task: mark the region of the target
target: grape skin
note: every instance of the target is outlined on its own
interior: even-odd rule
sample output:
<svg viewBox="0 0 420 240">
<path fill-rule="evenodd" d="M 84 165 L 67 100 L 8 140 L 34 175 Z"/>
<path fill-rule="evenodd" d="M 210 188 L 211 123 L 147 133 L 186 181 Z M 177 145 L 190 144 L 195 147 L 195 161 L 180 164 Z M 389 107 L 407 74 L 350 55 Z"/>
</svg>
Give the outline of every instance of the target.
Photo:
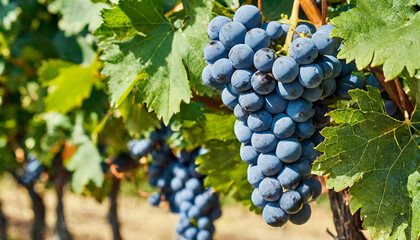
<svg viewBox="0 0 420 240">
<path fill-rule="evenodd" d="M 219 38 L 219 33 L 221 28 L 227 23 L 232 22 L 232 20 L 227 17 L 223 16 L 218 16 L 214 18 L 210 21 L 210 22 L 207 29 L 208 35 L 211 40 L 218 40 Z"/>
<path fill-rule="evenodd" d="M 252 5 L 244 5 L 239 8 L 238 9 L 234 15 L 233 19 L 235 22 L 239 22 L 243 24 L 248 30 L 254 28 L 259 27 L 261 24 L 262 20 L 262 16 L 258 8 Z"/>
<path fill-rule="evenodd" d="M 245 44 L 252 48 L 252 50 L 257 51 L 263 48 L 265 48 L 269 47 L 270 43 L 270 39 L 267 33 L 263 29 L 259 28 L 253 28 L 246 33 L 245 38 Z"/>
<path fill-rule="evenodd" d="M 251 67 L 252 67 L 254 57 L 254 53 L 253 51 L 248 45 L 244 44 L 238 44 L 236 45 L 230 49 L 229 54 L 229 58 L 232 63 L 232 66 L 237 69 L 247 69 Z"/>
<path fill-rule="evenodd" d="M 227 48 L 229 49 L 235 46 L 235 45 L 244 43 L 245 36 L 247 32 L 245 26 L 238 22 L 229 22 L 222 27 L 219 34 L 219 39 L 222 44 Z"/>
<path fill-rule="evenodd" d="M 209 64 L 213 64 L 216 61 L 222 58 L 226 58 L 227 56 L 227 51 L 225 47 L 220 41 L 214 40 L 213 40 L 206 45 L 204 49 L 204 57 Z"/>
</svg>

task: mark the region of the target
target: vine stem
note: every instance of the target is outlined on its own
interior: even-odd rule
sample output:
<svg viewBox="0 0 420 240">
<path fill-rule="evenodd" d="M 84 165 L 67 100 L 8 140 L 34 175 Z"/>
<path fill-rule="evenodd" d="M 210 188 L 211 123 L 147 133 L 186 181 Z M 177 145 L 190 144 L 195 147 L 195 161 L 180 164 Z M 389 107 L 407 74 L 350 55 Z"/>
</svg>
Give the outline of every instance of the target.
<svg viewBox="0 0 420 240">
<path fill-rule="evenodd" d="M 327 0 L 322 0 L 322 25 L 325 25 L 326 24 L 328 15 L 327 14 Z"/>
<path fill-rule="evenodd" d="M 191 101 L 195 102 L 199 102 L 213 109 L 217 110 L 221 110 L 229 112 L 231 112 L 231 110 L 224 105 L 220 98 L 213 98 L 206 96 L 201 96 L 194 93 L 192 98 Z"/>
<path fill-rule="evenodd" d="M 293 35 L 297 25 L 299 19 L 298 18 L 299 8 L 300 4 L 300 0 L 295 0 L 293 5 L 292 14 L 291 14 L 289 30 L 286 37 L 285 43 L 283 47 L 280 51 L 282 52 L 286 51 L 288 56 L 289 56 L 289 54 L 288 50 L 293 38 Z"/>
<path fill-rule="evenodd" d="M 305 13 L 308 18 L 317 28 L 323 25 L 323 18 L 320 11 L 316 5 L 315 1 L 313 0 L 301 0 L 301 3 L 302 9 Z"/>
<path fill-rule="evenodd" d="M 258 9 L 260 10 L 261 14 L 263 13 L 262 6 L 262 0 L 258 0 Z"/>
</svg>

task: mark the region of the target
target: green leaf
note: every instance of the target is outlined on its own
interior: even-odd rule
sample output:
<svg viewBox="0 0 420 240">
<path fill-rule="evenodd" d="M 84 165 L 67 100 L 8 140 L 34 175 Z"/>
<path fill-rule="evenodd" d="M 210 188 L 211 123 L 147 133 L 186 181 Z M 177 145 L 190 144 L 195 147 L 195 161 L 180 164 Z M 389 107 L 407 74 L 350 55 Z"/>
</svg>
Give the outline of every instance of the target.
<svg viewBox="0 0 420 240">
<path fill-rule="evenodd" d="M 416 232 L 418 222 L 414 222 L 413 210 L 418 213 L 418 209 L 413 209 L 413 198 L 407 189 L 409 185 L 409 176 L 419 170 L 420 162 L 420 152 L 419 147 L 413 138 L 411 124 L 419 121 L 420 119 L 411 119 L 411 122 L 403 122 L 390 117 L 384 113 L 384 106 L 379 92 L 376 88 L 368 87 L 368 91 L 358 90 L 350 91 L 350 95 L 357 103 L 360 109 L 351 108 L 344 110 L 336 110 L 328 113 L 338 126 L 323 128 L 322 134 L 326 140 L 316 148 L 324 154 L 314 163 L 313 173 L 320 175 L 328 175 L 327 188 L 333 188 L 338 191 L 350 187 L 350 193 L 352 197 L 350 204 L 351 211 L 355 212 L 361 208 L 361 216 L 364 216 L 363 226 L 369 230 L 373 239 L 417 239 L 409 237 Z"/>
<path fill-rule="evenodd" d="M 83 124 L 83 120 L 79 114 L 76 120 L 76 124 L 74 130 L 72 134 L 72 142 L 78 146 L 77 150 L 66 165 L 66 167 L 68 170 L 73 172 L 72 180 L 71 184 L 73 191 L 79 194 L 83 192 L 85 186 L 91 181 L 98 187 L 102 185 L 104 177 L 101 168 L 100 163 L 102 160 L 100 155 L 96 147 L 88 136 L 84 132 L 82 124 Z"/>
<path fill-rule="evenodd" d="M 70 64 L 66 62 L 53 60 L 45 62 L 38 73 L 40 79 L 48 88 L 48 96 L 44 99 L 47 111 L 57 111 L 65 113 L 76 107 L 80 106 L 85 98 L 89 97 L 94 83 L 98 76 L 98 70 L 100 66 L 99 62 L 95 61 L 89 66 L 85 67 L 81 65 Z"/>
<path fill-rule="evenodd" d="M 386 79 L 393 79 L 399 75 L 405 68 L 409 72 L 410 76 L 414 76 L 416 70 L 420 69 L 420 41 L 418 40 L 420 35 L 420 12 L 417 12 L 409 1 L 391 0 L 357 0 L 355 8 L 341 14 L 342 15 L 331 20 L 337 27 L 332 31 L 332 35 L 343 39 L 344 44 L 342 49 L 337 56 L 340 58 L 345 58 L 348 63 L 354 59 L 359 70 L 369 66 L 382 66 Z"/>
<path fill-rule="evenodd" d="M 237 118 L 233 114 L 229 113 L 205 113 L 206 120 L 205 125 L 205 141 L 214 140 L 219 140 L 223 141 L 232 140 L 237 140 L 233 130 L 234 124 Z"/>
<path fill-rule="evenodd" d="M 104 8 L 109 8 L 109 5 L 100 2 L 96 3 L 93 3 L 89 0 L 56 0 L 48 6 L 48 10 L 53 13 L 61 13 L 62 17 L 59 26 L 67 35 L 76 35 L 80 32 L 87 26 L 88 30 L 92 32 L 99 27 L 102 21 L 100 14 L 100 10 Z"/>
<path fill-rule="evenodd" d="M 21 11 L 20 9 L 15 2 L 10 3 L 9 0 L 0 0 L 0 27 L 4 28 L 6 30 L 10 30 L 12 26 L 13 22 L 15 22 L 17 19 Z"/>
<path fill-rule="evenodd" d="M 98 36 L 107 37 L 111 37 L 117 40 L 122 40 L 126 38 L 134 36 L 136 33 L 136 29 L 133 28 L 131 21 L 125 13 L 118 6 L 111 9 L 104 9 L 100 12 L 103 19 L 102 25 L 96 30 L 94 34 Z"/>
<path fill-rule="evenodd" d="M 172 115 L 180 111 L 180 102 L 189 103 L 191 96 L 190 86 L 200 94 L 213 94 L 212 90 L 203 84 L 201 80 L 201 72 L 206 63 L 202 57 L 202 50 L 208 41 L 206 27 L 211 15 L 211 1 L 202 0 L 184 1 L 185 14 L 181 28 L 176 28 L 167 20 L 163 14 L 162 4 L 154 3 L 147 1 L 132 1 L 124 0 L 119 3 L 120 8 L 132 22 L 137 31 L 147 32 L 146 36 L 138 35 L 131 39 L 112 45 L 104 44 L 104 55 L 100 58 L 106 61 L 103 74 L 109 77 L 109 86 L 111 97 L 111 105 L 118 106 L 125 99 L 130 91 L 136 86 L 136 93 L 149 109 L 155 111 L 158 118 L 163 118 L 164 123 L 167 124 Z M 153 11 L 153 16 L 145 25 L 143 14 L 151 10 L 144 6 L 150 6 Z M 117 30 L 118 26 L 113 26 Z M 115 34 L 119 34 L 118 29 Z"/>
</svg>

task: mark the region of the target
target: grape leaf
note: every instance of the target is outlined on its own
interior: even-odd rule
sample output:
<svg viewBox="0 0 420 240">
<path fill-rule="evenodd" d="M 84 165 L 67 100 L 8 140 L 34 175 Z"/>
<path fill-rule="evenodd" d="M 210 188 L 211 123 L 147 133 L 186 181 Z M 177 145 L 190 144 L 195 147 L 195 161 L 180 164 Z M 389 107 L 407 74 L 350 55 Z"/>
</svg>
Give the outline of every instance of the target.
<svg viewBox="0 0 420 240">
<path fill-rule="evenodd" d="M 414 77 L 416 70 L 420 70 L 420 41 L 418 40 L 420 35 L 420 12 L 417 12 L 409 1 L 391 0 L 357 0 L 355 8 L 341 14 L 341 16 L 332 19 L 332 23 L 338 27 L 332 31 L 332 35 L 343 39 L 344 45 L 338 55 L 339 58 L 344 58 L 349 62 L 355 59 L 358 69 L 363 69 L 369 65 L 374 66 L 378 66 L 383 65 L 384 74 L 387 79 L 394 79 L 406 68 L 410 75 Z"/>
<path fill-rule="evenodd" d="M 411 239 L 410 235 L 416 234 L 418 222 L 413 222 L 418 210 L 413 208 L 413 197 L 408 194 L 408 180 L 411 175 L 419 171 L 420 161 L 420 150 L 412 135 L 414 130 L 411 126 L 420 120 L 414 117 L 408 122 L 399 121 L 385 114 L 384 107 L 379 91 L 375 88 L 368 86 L 368 91 L 358 90 L 350 91 L 350 95 L 356 102 L 360 109 L 351 108 L 344 110 L 336 110 L 328 113 L 338 126 L 323 128 L 322 134 L 326 140 L 316 148 L 324 154 L 314 163 L 313 173 L 319 175 L 328 175 L 327 188 L 333 188 L 338 191 L 350 187 L 350 193 L 352 197 L 350 204 L 350 208 L 353 213 L 361 208 L 361 216 L 364 216 L 363 226 L 369 230 L 373 239 Z"/>
<path fill-rule="evenodd" d="M 236 118 L 233 114 L 229 113 L 225 114 L 221 113 L 205 113 L 206 120 L 205 127 L 205 133 L 206 131 L 205 137 L 206 141 L 213 140 L 219 140 L 223 141 L 232 140 L 236 140 L 233 130 L 233 128 Z"/>
<path fill-rule="evenodd" d="M 62 16 L 59 26 L 67 35 L 76 35 L 80 32 L 87 26 L 89 31 L 92 32 L 101 25 L 102 20 L 100 16 L 100 10 L 104 8 L 109 8 L 109 5 L 100 2 L 96 3 L 93 3 L 89 0 L 88 1 L 84 0 L 56 0 L 48 6 L 48 10 L 53 13 L 61 12 Z"/>
<path fill-rule="evenodd" d="M 77 150 L 68 162 L 67 161 L 66 167 L 68 170 L 73 172 L 72 180 L 71 184 L 73 191 L 79 194 L 83 192 L 84 186 L 88 184 L 90 181 L 94 182 L 97 187 L 101 186 L 103 182 L 103 173 L 100 164 L 102 160 L 100 155 L 96 147 L 88 136 L 84 133 L 83 126 L 83 120 L 81 116 L 77 114 L 76 120 L 76 124 L 73 131 L 72 136 L 72 142 L 78 146 Z"/>
<path fill-rule="evenodd" d="M 144 1 L 124 0 L 119 2 L 120 14 L 124 13 L 131 21 L 132 25 L 139 33 L 131 39 L 109 45 L 104 43 L 104 53 L 101 57 L 105 62 L 103 74 L 109 77 L 109 86 L 111 98 L 111 105 L 118 106 L 126 97 L 132 88 L 136 86 L 136 93 L 147 106 L 150 111 L 155 111 L 158 118 L 167 123 L 172 115 L 180 111 L 180 105 L 182 101 L 189 103 L 191 96 L 190 85 L 199 93 L 213 94 L 212 90 L 204 85 L 201 80 L 201 72 L 205 65 L 202 55 L 202 50 L 207 43 L 206 26 L 211 16 L 211 2 L 207 0 L 195 0 L 183 2 L 185 13 L 182 19 L 181 27 L 177 28 L 164 17 L 162 1 Z M 111 19 L 105 19 L 101 28 L 114 29 L 117 36 L 121 36 L 121 30 L 117 25 L 107 26 Z M 149 14 L 146 23 L 143 13 L 148 11 L 153 10 L 153 14 Z M 127 24 L 121 24 L 121 28 L 128 33 Z"/>
<path fill-rule="evenodd" d="M 110 9 L 104 9 L 100 12 L 103 19 L 103 24 L 93 33 L 97 36 L 101 36 L 107 38 L 112 38 L 116 40 L 122 40 L 134 36 L 136 33 L 136 31 L 127 15 L 117 6 L 117 7 Z"/>
<path fill-rule="evenodd" d="M 43 81 L 45 86 L 48 86 L 48 96 L 44 99 L 47 111 L 58 111 L 65 113 L 82 104 L 83 99 L 87 98 L 90 94 L 95 81 L 98 77 L 98 70 L 101 64 L 97 61 L 94 61 L 90 66 L 76 65 L 61 61 L 53 60 L 44 62 L 44 66 L 41 67 L 38 73 L 40 80 Z"/>
</svg>

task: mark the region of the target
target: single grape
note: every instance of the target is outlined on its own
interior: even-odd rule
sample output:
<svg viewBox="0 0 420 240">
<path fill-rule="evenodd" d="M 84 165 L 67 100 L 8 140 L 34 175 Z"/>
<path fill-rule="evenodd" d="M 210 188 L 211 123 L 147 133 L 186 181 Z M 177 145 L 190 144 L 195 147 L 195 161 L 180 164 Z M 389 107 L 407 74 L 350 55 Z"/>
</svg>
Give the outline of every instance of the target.
<svg viewBox="0 0 420 240">
<path fill-rule="evenodd" d="M 234 72 L 231 78 L 231 82 L 232 88 L 239 92 L 243 92 L 247 91 L 251 89 L 251 78 L 254 72 L 248 69 L 240 69 L 235 71 Z"/>
<path fill-rule="evenodd" d="M 217 60 L 212 66 L 212 74 L 214 78 L 217 82 L 225 84 L 229 82 L 234 71 L 234 69 L 229 59 L 225 58 L 224 58 Z"/>
<path fill-rule="evenodd" d="M 384 105 L 385 103 L 385 109 L 386 113 L 390 116 L 392 116 L 396 113 L 397 109 L 397 105 L 391 100 L 385 100 Z"/>
<path fill-rule="evenodd" d="M 346 63 L 345 60 L 339 60 L 341 64 L 342 69 L 341 70 L 339 77 L 343 77 L 349 75 L 354 71 L 357 71 L 357 67 L 356 66 L 355 61 L 351 61 L 350 63 Z"/>
<path fill-rule="evenodd" d="M 141 139 L 143 140 L 132 140 L 127 143 L 127 146 L 131 153 L 132 154 L 137 157 L 140 156 L 144 156 L 150 152 L 153 145 L 152 141 L 145 139 Z"/>
<path fill-rule="evenodd" d="M 314 33 L 317 31 L 315 26 L 312 24 L 308 22 L 305 22 L 301 21 L 303 22 L 298 22 L 297 27 L 298 25 L 298 27 L 303 25 L 305 26 L 309 29 L 309 33 L 313 34 Z"/>
<path fill-rule="evenodd" d="M 248 181 L 254 188 L 258 188 L 258 187 L 261 182 L 265 177 L 262 173 L 260 169 L 257 165 L 249 165 L 247 172 L 247 177 Z"/>
<path fill-rule="evenodd" d="M 258 111 L 250 113 L 250 114 L 247 120 L 247 124 L 250 130 L 254 132 L 260 132 L 265 131 L 270 129 L 272 120 L 272 114 L 267 111 L 263 109 Z"/>
<path fill-rule="evenodd" d="M 289 221 L 296 225 L 301 225 L 307 222 L 309 219 L 311 215 L 311 209 L 309 204 L 305 203 L 306 204 L 303 204 L 302 208 L 298 213 L 291 215 Z"/>
<path fill-rule="evenodd" d="M 312 196 L 313 192 L 310 184 L 308 184 L 307 180 L 302 180 L 300 184 L 297 186 L 295 190 L 301 195 L 303 202 L 309 202 L 312 198 Z"/>
<path fill-rule="evenodd" d="M 284 113 L 280 113 L 280 114 L 275 115 L 272 122 L 271 129 L 275 136 L 280 139 L 284 139 L 290 137 L 294 134 L 295 130 L 295 124 L 293 120 L 285 114 Z"/>
<path fill-rule="evenodd" d="M 250 92 L 245 92 L 240 94 L 239 97 L 239 103 L 242 108 L 247 111 L 252 112 L 256 111 L 262 108 L 264 101 L 263 97 L 253 91 L 248 91 Z"/>
<path fill-rule="evenodd" d="M 286 83 L 278 82 L 276 90 L 278 94 L 282 97 L 287 100 L 293 100 L 297 99 L 302 95 L 304 91 L 304 88 L 297 79 L 295 81 L 288 83 Z"/>
<path fill-rule="evenodd" d="M 286 138 L 288 139 L 282 139 L 278 142 L 276 150 L 276 156 L 283 162 L 288 163 L 292 163 L 299 159 L 300 155 L 301 157 L 302 149 L 300 144 L 296 139 L 290 138 Z"/>
<path fill-rule="evenodd" d="M 295 189 L 299 184 L 301 180 L 301 176 L 298 169 L 297 170 L 294 166 L 286 165 L 285 165 L 277 177 L 278 180 L 284 188 L 289 189 Z"/>
<path fill-rule="evenodd" d="M 308 119 L 307 121 L 303 122 L 298 122 L 296 125 L 296 135 L 301 138 L 308 138 L 312 136 L 315 132 L 315 126 L 313 123 L 312 119 Z"/>
<path fill-rule="evenodd" d="M 193 219 L 198 219 L 196 218 L 200 217 L 201 213 L 200 214 L 200 209 L 194 205 L 189 208 L 191 209 L 189 209 L 187 214 L 188 218 Z"/>
<path fill-rule="evenodd" d="M 322 81 L 321 86 L 321 87 L 323 91 L 322 95 L 319 97 L 322 98 L 322 99 L 332 95 L 336 90 L 336 80 L 332 78 L 330 79 L 326 79 Z"/>
<path fill-rule="evenodd" d="M 315 145 L 317 145 L 324 141 L 325 138 L 320 134 L 320 132 L 322 129 L 323 128 L 316 130 L 316 131 L 312 137 L 311 138 L 311 139 Z"/>
<path fill-rule="evenodd" d="M 298 76 L 300 84 L 303 86 L 307 88 L 314 88 L 320 85 L 322 81 L 323 77 L 323 73 L 321 67 L 320 67 L 316 64 L 309 64 L 300 67 Z"/>
<path fill-rule="evenodd" d="M 324 91 L 323 90 L 322 86 L 319 86 L 315 88 L 305 88 L 304 92 L 301 97 L 306 100 L 310 102 L 314 102 L 320 99 Z"/>
<path fill-rule="evenodd" d="M 270 202 L 265 205 L 265 206 L 262 213 L 264 221 L 269 225 L 274 227 L 278 227 L 282 226 L 288 222 L 290 216 L 282 210 L 278 204 L 279 203 L 274 202 Z"/>
<path fill-rule="evenodd" d="M 304 139 L 304 140 L 300 142 L 302 147 L 302 157 L 310 160 L 315 158 L 318 152 L 318 151 L 314 149 L 316 145 L 309 139 Z"/>
<path fill-rule="evenodd" d="M 311 38 L 318 50 L 319 54 L 325 55 L 332 54 L 334 53 L 339 45 L 339 39 L 335 37 L 330 37 L 330 36 L 329 32 L 325 31 L 317 31 L 317 32 L 313 34 Z"/>
<path fill-rule="evenodd" d="M 273 114 L 275 114 L 283 112 L 286 108 L 287 107 L 288 101 L 284 99 L 276 92 L 272 92 L 271 94 L 264 96 L 264 102 L 263 107 L 269 112 Z"/>
<path fill-rule="evenodd" d="M 192 190 L 195 193 L 197 193 L 201 191 L 202 189 L 202 183 L 196 178 L 190 178 L 190 179 L 186 181 L 185 186 L 185 188 Z"/>
<path fill-rule="evenodd" d="M 197 225 L 200 230 L 202 230 L 200 229 L 210 230 L 212 224 L 209 218 L 205 216 L 201 217 L 197 220 Z"/>
<path fill-rule="evenodd" d="M 184 233 L 183 236 L 184 237 L 188 240 L 192 240 L 196 238 L 198 231 L 196 227 L 191 226 L 187 228 Z"/>
<path fill-rule="evenodd" d="M 295 169 L 298 169 L 300 174 L 301 174 L 302 179 L 306 179 L 310 177 L 311 177 L 311 165 L 308 159 L 300 158 L 299 160 L 293 163 L 293 166 L 297 168 Z"/>
<path fill-rule="evenodd" d="M 324 25 L 320 27 L 319 27 L 317 31 L 327 31 L 325 32 L 330 33 L 333 28 L 334 30 L 335 26 L 331 25 Z"/>
<path fill-rule="evenodd" d="M 288 23 L 284 23 L 281 25 L 283 30 L 281 37 L 280 35 L 280 41 L 283 42 L 285 41 L 287 34 L 289 30 L 290 25 Z"/>
<path fill-rule="evenodd" d="M 234 15 L 233 19 L 235 22 L 239 22 L 241 23 L 249 30 L 260 26 L 262 21 L 262 16 L 258 8 L 252 5 L 244 5 L 237 9 L 237 10 L 235 14 Z"/>
<path fill-rule="evenodd" d="M 171 189 L 174 191 L 178 191 L 182 189 L 183 187 L 183 181 L 179 178 L 176 177 L 172 179 L 170 183 Z"/>
<path fill-rule="evenodd" d="M 299 69 L 298 65 L 294 59 L 290 57 L 284 56 L 282 56 L 275 61 L 272 68 L 273 75 L 276 80 L 283 83 L 289 83 L 294 81 L 298 75 L 299 71 Z"/>
<path fill-rule="evenodd" d="M 250 113 L 250 112 L 247 111 L 240 106 L 240 104 L 237 104 L 234 109 L 234 114 L 237 119 L 241 121 L 246 122 Z"/>
<path fill-rule="evenodd" d="M 255 92 L 262 95 L 266 95 L 272 92 L 276 87 L 276 82 L 272 76 L 268 73 L 258 71 L 253 74 L 253 75 L 251 79 L 251 85 Z"/>
<path fill-rule="evenodd" d="M 159 194 L 156 192 L 155 192 L 150 196 L 148 198 L 149 205 L 150 204 L 153 206 L 158 206 L 160 203 L 161 199 L 160 194 Z"/>
<path fill-rule="evenodd" d="M 280 23 L 276 21 L 270 21 L 272 22 L 267 22 L 262 25 L 261 28 L 264 29 L 272 40 L 276 40 L 280 38 L 282 36 L 283 30 L 281 23 Z"/>
<path fill-rule="evenodd" d="M 214 40 L 213 40 L 206 45 L 204 49 L 204 57 L 206 61 L 210 64 L 212 64 L 216 62 L 218 60 L 222 58 L 226 58 L 228 53 L 225 47 L 220 41 Z"/>
<path fill-rule="evenodd" d="M 255 68 L 262 72 L 271 72 L 273 64 L 274 63 L 276 54 L 272 49 L 268 48 L 262 48 L 255 53 L 253 61 Z"/>
<path fill-rule="evenodd" d="M 303 37 L 305 38 L 299 38 L 293 41 L 290 46 L 289 51 L 289 52 L 291 56 L 297 63 L 302 64 L 309 64 L 313 62 L 318 55 L 318 51 L 314 43 L 311 39 L 307 38 Z"/>
<path fill-rule="evenodd" d="M 306 121 L 311 117 L 312 111 L 312 103 L 302 99 L 298 99 L 294 100 L 290 100 L 288 105 L 285 111 L 286 114 L 296 122 L 302 122 Z"/>
<path fill-rule="evenodd" d="M 229 54 L 229 58 L 231 62 L 233 67 L 237 69 L 247 69 L 253 66 L 254 53 L 253 51 L 248 45 L 244 44 L 237 44 L 230 49 Z"/>
<path fill-rule="evenodd" d="M 246 144 L 250 143 L 253 133 L 249 128 L 246 123 L 242 122 L 243 121 L 236 120 L 234 126 L 234 132 L 238 140 L 243 143 Z"/>
<path fill-rule="evenodd" d="M 224 16 L 217 16 L 211 20 L 208 26 L 207 31 L 209 38 L 213 40 L 218 40 L 219 38 L 219 33 L 222 27 L 227 23 L 231 22 L 233 21 L 229 18 Z"/>
<path fill-rule="evenodd" d="M 263 179 L 259 185 L 258 190 L 259 188 L 259 192 L 265 201 L 277 201 L 283 193 L 282 188 L 280 183 L 276 178 L 272 178 L 268 177 L 268 178 Z"/>
<path fill-rule="evenodd" d="M 252 48 L 252 50 L 257 51 L 263 48 L 268 48 L 270 44 L 270 40 L 269 36 L 266 31 L 260 28 L 254 28 L 250 30 L 249 30 L 245 36 L 245 44 Z"/>
<path fill-rule="evenodd" d="M 229 87 L 227 87 L 222 91 L 221 98 L 222 102 L 230 109 L 233 110 L 234 108 L 238 103 L 238 95 L 233 92 Z"/>
<path fill-rule="evenodd" d="M 298 212 L 302 207 L 303 203 L 301 195 L 296 191 L 292 190 L 287 190 L 289 191 L 284 192 L 279 201 L 279 205 L 281 209 L 285 212 L 289 214 L 294 214 Z"/>
<path fill-rule="evenodd" d="M 247 28 L 246 30 L 245 26 L 238 22 L 229 22 L 224 25 L 221 29 L 219 35 L 219 39 L 222 44 L 228 49 L 229 49 L 235 46 L 235 45 L 244 43 L 246 32 L 247 34 Z"/>
<path fill-rule="evenodd" d="M 376 87 L 379 91 L 383 91 L 384 88 L 383 87 L 377 78 L 374 74 L 369 74 L 366 78 L 366 84 L 372 86 L 372 87 Z"/>
<path fill-rule="evenodd" d="M 313 194 L 312 195 L 312 200 L 316 200 L 314 199 L 318 198 L 322 191 L 322 187 L 321 183 L 317 180 L 313 178 L 310 178 L 306 180 L 307 184 L 310 185 Z"/>
<path fill-rule="evenodd" d="M 180 205 L 180 207 L 179 207 L 181 212 L 187 212 L 193 205 L 193 204 L 187 201 L 183 201 Z"/>
<path fill-rule="evenodd" d="M 261 170 L 262 173 L 266 176 L 272 176 L 277 175 L 282 168 L 282 162 L 278 159 L 274 153 L 269 153 L 265 154 L 263 153 L 258 156 L 258 164 L 257 164 Z"/>
<path fill-rule="evenodd" d="M 196 238 L 198 240 L 211 240 L 212 238 L 211 233 L 207 230 L 199 230 Z"/>
<path fill-rule="evenodd" d="M 295 30 L 295 32 L 293 36 L 293 41 L 299 38 L 302 33 L 305 34 L 305 35 L 310 37 L 312 34 L 310 28 L 306 25 L 300 24 L 302 25 L 297 26 Z"/>
<path fill-rule="evenodd" d="M 275 150 L 278 142 L 278 140 L 275 136 L 271 131 L 265 131 L 267 132 L 263 132 L 253 133 L 251 140 L 252 145 L 258 152 L 263 153 L 267 153 L 271 152 Z"/>
<path fill-rule="evenodd" d="M 258 156 L 260 155 L 255 149 L 252 145 L 243 145 L 240 150 L 240 156 L 243 161 L 249 164 L 257 164 Z"/>
<path fill-rule="evenodd" d="M 252 193 L 251 198 L 252 203 L 257 207 L 261 209 L 263 209 L 267 202 L 261 195 L 258 188 L 255 188 Z"/>
<path fill-rule="evenodd" d="M 348 92 L 350 90 L 356 89 L 357 88 L 362 89 L 363 87 L 363 83 L 361 79 L 358 76 L 354 75 L 348 75 L 337 80 L 337 84 L 336 91 L 340 96 L 346 99 L 351 99 L 351 97 Z"/>
</svg>

